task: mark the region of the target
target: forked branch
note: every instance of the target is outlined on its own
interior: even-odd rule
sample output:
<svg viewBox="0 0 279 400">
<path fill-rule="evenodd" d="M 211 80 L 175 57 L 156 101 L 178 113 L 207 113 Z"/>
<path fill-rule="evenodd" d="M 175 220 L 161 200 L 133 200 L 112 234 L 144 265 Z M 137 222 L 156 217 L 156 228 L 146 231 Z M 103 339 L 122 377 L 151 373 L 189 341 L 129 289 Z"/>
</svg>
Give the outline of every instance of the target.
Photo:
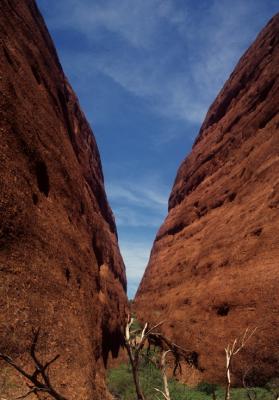
<svg viewBox="0 0 279 400">
<path fill-rule="evenodd" d="M 226 375 L 227 383 L 226 387 L 225 400 L 230 400 L 231 375 L 231 367 L 232 361 L 235 355 L 237 355 L 245 346 L 250 338 L 253 336 L 257 329 L 257 327 L 256 326 L 253 330 L 249 330 L 247 327 L 243 335 L 239 338 L 235 338 L 234 341 L 225 348 L 226 360 Z"/>
<path fill-rule="evenodd" d="M 0 359 L 2 359 L 16 370 L 30 382 L 29 386 L 30 390 L 24 395 L 17 398 L 22 400 L 32 394 L 46 393 L 56 400 L 68 400 L 56 391 L 51 384 L 50 379 L 48 373 L 48 368 L 60 357 L 57 355 L 49 361 L 44 364 L 38 359 L 36 352 L 36 347 L 39 339 L 40 329 L 36 329 L 38 330 L 33 330 L 33 337 L 31 346 L 30 351 L 30 355 L 33 361 L 34 367 L 34 371 L 31 375 L 27 372 L 20 366 L 9 356 L 0 352 Z"/>
<path fill-rule="evenodd" d="M 163 391 L 157 388 L 153 388 L 163 396 L 165 400 L 170 400 L 170 396 L 166 372 L 167 365 L 166 364 L 166 356 L 170 353 L 174 361 L 173 374 L 175 375 L 178 368 L 181 372 L 181 362 L 185 361 L 189 364 L 197 366 L 197 354 L 194 352 L 187 351 L 174 343 L 156 330 L 165 322 L 162 321 L 149 328 L 149 324 L 145 323 L 144 328 L 133 331 L 131 329 L 134 320 L 129 316 L 124 331 L 125 331 L 124 338 L 125 345 L 131 364 L 134 382 L 137 395 L 137 400 L 144 400 L 144 395 L 141 388 L 139 377 L 139 367 L 141 358 L 146 358 L 153 363 L 155 362 L 149 358 L 149 350 L 152 345 L 160 349 L 161 355 L 160 364 L 160 368 L 163 380 Z M 145 347 L 147 351 L 146 355 L 142 354 Z"/>
</svg>

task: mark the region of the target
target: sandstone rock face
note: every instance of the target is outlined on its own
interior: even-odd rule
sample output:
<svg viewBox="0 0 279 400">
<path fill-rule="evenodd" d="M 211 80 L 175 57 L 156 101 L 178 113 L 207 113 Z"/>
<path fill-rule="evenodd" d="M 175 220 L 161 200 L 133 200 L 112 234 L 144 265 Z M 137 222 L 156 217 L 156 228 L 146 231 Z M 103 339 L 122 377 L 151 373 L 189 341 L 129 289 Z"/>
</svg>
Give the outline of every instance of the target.
<svg viewBox="0 0 279 400">
<path fill-rule="evenodd" d="M 169 201 L 169 213 L 157 235 L 149 262 L 135 299 L 136 310 L 141 319 L 155 322 L 166 319 L 163 330 L 182 346 L 197 353 L 199 367 L 194 373 L 188 374 L 186 380 L 193 383 L 201 381 L 224 382 L 225 346 L 249 328 L 257 326 L 258 330 L 235 360 L 234 375 L 235 382 L 239 381 L 245 372 L 257 385 L 271 378 L 279 369 L 279 297 L 278 293 L 279 277 L 279 78 L 279 13 L 269 23 L 241 59 L 208 112 L 192 150 L 179 169 Z"/>
<path fill-rule="evenodd" d="M 106 399 L 103 376 L 104 366 L 110 353 L 116 356 L 120 342 L 120 326 L 123 320 L 126 306 L 126 282 L 124 265 L 118 248 L 117 235 L 114 219 L 105 194 L 100 157 L 93 134 L 81 110 L 77 99 L 64 75 L 51 39 L 34 0 L 2 0 L 0 14 L 0 229 L 0 350 L 12 356 L 24 365 L 27 361 L 27 350 L 30 344 L 32 327 L 41 329 L 38 351 L 43 360 L 60 353 L 60 358 L 51 368 L 52 382 L 56 389 L 71 399 Z"/>
</svg>

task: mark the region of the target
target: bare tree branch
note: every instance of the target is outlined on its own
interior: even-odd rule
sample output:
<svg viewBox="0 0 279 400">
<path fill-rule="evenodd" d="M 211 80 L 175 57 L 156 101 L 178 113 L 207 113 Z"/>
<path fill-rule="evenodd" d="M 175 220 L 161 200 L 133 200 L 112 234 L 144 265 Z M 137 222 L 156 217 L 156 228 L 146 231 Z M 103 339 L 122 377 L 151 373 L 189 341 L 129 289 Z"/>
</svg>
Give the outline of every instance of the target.
<svg viewBox="0 0 279 400">
<path fill-rule="evenodd" d="M 40 333 L 40 329 L 36 329 L 38 330 L 33 330 L 33 336 L 32 343 L 30 349 L 30 355 L 34 363 L 35 369 L 32 375 L 28 373 L 21 367 L 13 361 L 13 359 L 5 354 L 0 353 L 0 358 L 10 365 L 22 375 L 26 378 L 31 382 L 30 391 L 17 399 L 22 399 L 27 397 L 32 394 L 36 394 L 40 392 L 44 392 L 49 394 L 53 398 L 56 400 L 68 400 L 56 391 L 53 387 L 48 376 L 47 370 L 49 366 L 57 360 L 61 356 L 57 355 L 52 359 L 44 364 L 41 363 L 36 354 L 36 348 Z"/>
<path fill-rule="evenodd" d="M 225 348 L 226 360 L 226 375 L 227 383 L 226 387 L 225 400 L 230 400 L 231 375 L 231 364 L 234 357 L 236 355 L 244 348 L 247 343 L 248 340 L 253 336 L 257 329 L 257 327 L 254 328 L 254 329 L 249 332 L 249 328 L 247 328 L 241 338 L 235 338 L 232 344 L 227 344 L 229 345 Z"/>
<path fill-rule="evenodd" d="M 161 355 L 160 368 L 163 380 L 164 392 L 157 388 L 156 390 L 163 394 L 166 400 L 170 400 L 170 396 L 166 372 L 166 356 L 171 353 L 174 360 L 173 375 L 175 375 L 178 367 L 181 373 L 181 362 L 185 360 L 188 364 L 198 366 L 198 355 L 194 352 L 188 351 L 177 345 L 160 333 L 155 330 L 165 322 L 161 321 L 153 326 L 149 327 L 148 323 L 145 323 L 143 330 L 138 330 L 130 331 L 134 320 L 129 316 L 124 331 L 124 342 L 130 361 L 138 400 L 144 400 L 144 395 L 140 386 L 139 373 L 139 368 L 140 358 L 144 358 L 151 361 L 155 365 L 157 366 L 152 359 L 148 356 L 151 346 L 152 345 L 160 349 Z M 144 357 L 142 350 L 147 346 L 147 353 Z"/>
<path fill-rule="evenodd" d="M 169 396 L 168 398 L 167 395 L 161 390 L 157 388 L 154 388 L 154 390 L 155 390 L 163 395 L 163 397 L 167 400 L 169 400 Z"/>
<path fill-rule="evenodd" d="M 29 392 L 22 396 L 20 396 L 16 398 L 17 400 L 26 398 L 30 395 L 34 393 L 34 394 L 38 394 L 40 392 L 46 392 L 46 390 L 35 387 L 33 387 Z"/>
<path fill-rule="evenodd" d="M 162 321 L 158 323 L 157 324 L 150 328 L 146 334 L 147 337 L 150 333 L 151 333 L 157 328 L 162 325 L 165 321 Z"/>
<path fill-rule="evenodd" d="M 164 391 L 159 390 L 161 389 L 156 388 L 154 389 L 162 393 L 165 399 L 166 400 L 171 400 L 170 395 L 169 389 L 167 376 L 166 369 L 166 358 L 168 354 L 172 352 L 172 350 L 168 349 L 170 350 L 162 351 L 161 355 L 160 364 L 160 368 L 163 380 L 163 383 Z"/>
</svg>

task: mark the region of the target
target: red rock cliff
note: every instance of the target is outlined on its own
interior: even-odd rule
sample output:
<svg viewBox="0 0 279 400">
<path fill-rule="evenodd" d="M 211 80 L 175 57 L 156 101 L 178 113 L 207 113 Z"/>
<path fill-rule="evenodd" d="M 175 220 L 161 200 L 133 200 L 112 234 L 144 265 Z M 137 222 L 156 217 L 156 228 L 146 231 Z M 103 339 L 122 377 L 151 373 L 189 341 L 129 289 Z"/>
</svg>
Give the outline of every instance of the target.
<svg viewBox="0 0 279 400">
<path fill-rule="evenodd" d="M 279 297 L 278 293 L 279 279 L 279 78 L 279 14 L 277 14 L 261 32 L 254 43 L 243 56 L 208 112 L 192 150 L 179 169 L 169 201 L 169 213 L 157 235 L 148 265 L 136 296 L 136 310 L 141 319 L 155 321 L 167 319 L 163 330 L 182 346 L 197 353 L 199 367 L 189 381 L 224 381 L 225 346 L 236 337 L 241 336 L 247 327 L 259 327 L 256 333 L 247 344 L 246 350 L 239 354 L 235 360 L 234 378 L 240 380 L 243 373 L 247 371 L 257 385 L 267 380 L 279 371 Z"/>
<path fill-rule="evenodd" d="M 52 368 L 52 381 L 57 390 L 72 399 L 102 399 L 106 397 L 103 380 L 103 364 L 106 364 L 109 353 L 116 355 L 119 347 L 119 331 L 126 303 L 126 282 L 124 265 L 118 248 L 117 235 L 114 219 L 106 198 L 99 152 L 92 132 L 80 108 L 78 101 L 63 72 L 54 47 L 43 20 L 33 0 L 2 0 L 0 14 L 0 247 L 0 350 L 16 358 L 22 363 L 27 362 L 26 352 L 31 340 L 31 329 L 40 327 L 39 354 L 46 358 L 58 354 L 62 355 Z"/>
</svg>

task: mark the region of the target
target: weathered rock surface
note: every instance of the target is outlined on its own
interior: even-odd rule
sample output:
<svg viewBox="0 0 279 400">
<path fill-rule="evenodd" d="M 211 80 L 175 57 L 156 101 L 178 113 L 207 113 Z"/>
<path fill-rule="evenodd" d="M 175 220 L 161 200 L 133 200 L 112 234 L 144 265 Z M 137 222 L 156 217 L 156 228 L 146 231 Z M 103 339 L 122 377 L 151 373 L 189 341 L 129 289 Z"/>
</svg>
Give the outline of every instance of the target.
<svg viewBox="0 0 279 400">
<path fill-rule="evenodd" d="M 240 336 L 248 328 L 259 327 L 256 333 L 248 343 L 246 349 L 235 358 L 234 378 L 237 382 L 245 371 L 258 384 L 277 374 L 279 369 L 279 213 L 279 16 L 278 13 L 262 31 L 254 43 L 243 56 L 208 112 L 192 150 L 179 169 L 169 201 L 169 214 L 158 232 L 147 268 L 135 299 L 138 316 L 142 319 L 151 321 L 166 320 L 163 330 L 182 346 L 198 354 L 199 369 L 187 377 L 187 381 L 224 381 L 225 346 L 236 337 Z"/>
<path fill-rule="evenodd" d="M 27 362 L 26 351 L 30 344 L 32 327 L 42 329 L 38 348 L 40 356 L 46 358 L 58 354 L 62 355 L 51 368 L 52 381 L 57 390 L 71 399 L 102 399 L 106 397 L 103 372 L 109 353 L 117 354 L 119 343 L 119 331 L 124 315 L 126 304 L 126 282 L 124 266 L 119 250 L 114 219 L 105 194 L 100 157 L 93 134 L 79 106 L 78 101 L 62 71 L 56 52 L 43 20 L 33 0 L 2 0 L 0 12 L 0 232 L 0 350 L 14 357 L 23 364 Z"/>
</svg>

